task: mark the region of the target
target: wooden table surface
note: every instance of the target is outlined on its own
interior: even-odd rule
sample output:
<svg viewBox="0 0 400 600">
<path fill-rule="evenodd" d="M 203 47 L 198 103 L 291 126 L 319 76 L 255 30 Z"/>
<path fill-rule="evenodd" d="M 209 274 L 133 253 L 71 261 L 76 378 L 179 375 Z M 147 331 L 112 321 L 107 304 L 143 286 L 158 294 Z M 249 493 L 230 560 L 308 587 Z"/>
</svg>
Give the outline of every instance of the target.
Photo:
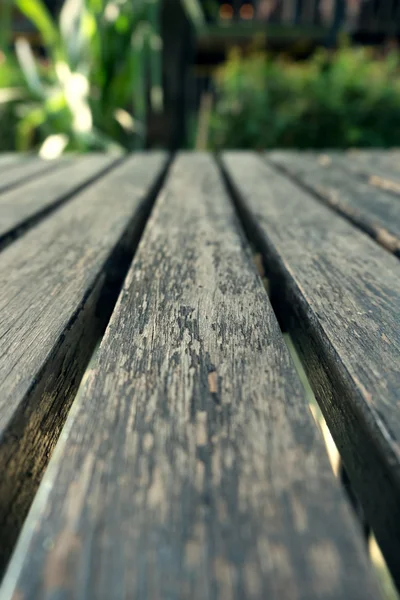
<svg viewBox="0 0 400 600">
<path fill-rule="evenodd" d="M 171 157 L 163 152 L 117 157 L 105 155 L 73 156 L 50 162 L 22 155 L 0 155 L 0 511 L 1 565 L 5 573 L 0 600 L 113 599 L 325 599 L 372 600 L 381 596 L 371 570 L 359 524 L 330 466 L 324 443 L 282 334 L 290 333 L 353 486 L 398 587 L 400 578 L 400 151 L 302 153 L 276 151 L 268 153 L 230 152 L 218 156 L 184 153 Z"/>
</svg>

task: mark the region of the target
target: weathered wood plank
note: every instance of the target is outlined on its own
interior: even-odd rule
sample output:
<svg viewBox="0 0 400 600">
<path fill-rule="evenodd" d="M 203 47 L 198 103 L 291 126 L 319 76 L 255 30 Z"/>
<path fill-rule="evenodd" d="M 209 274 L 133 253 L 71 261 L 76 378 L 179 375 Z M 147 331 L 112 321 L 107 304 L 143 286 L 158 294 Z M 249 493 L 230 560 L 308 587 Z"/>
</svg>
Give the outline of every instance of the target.
<svg viewBox="0 0 400 600">
<path fill-rule="evenodd" d="M 11 548 L 59 433 L 83 371 L 111 309 L 108 302 L 108 294 L 118 294 L 109 287 L 127 266 L 126 259 L 131 256 L 133 243 L 141 231 L 150 193 L 166 161 L 163 153 L 131 159 L 86 189 L 0 254 L 0 389 L 0 522 L 1 558 L 3 563 Z"/>
<path fill-rule="evenodd" d="M 345 153 L 341 152 L 331 152 L 320 156 L 320 160 L 326 161 L 326 158 L 334 161 L 346 169 L 362 178 L 374 187 L 399 195 L 400 193 L 400 153 L 396 153 L 392 151 L 349 151 Z"/>
<path fill-rule="evenodd" d="M 2 600 L 19 597 L 29 600 L 56 598 L 108 600 L 112 598 L 237 599 L 375 599 L 378 593 L 370 576 L 358 530 L 329 467 L 320 432 L 316 428 L 277 323 L 215 164 L 208 155 L 180 155 L 145 231 L 99 352 L 98 362 L 83 393 L 73 407 L 14 556 Z"/>
<path fill-rule="evenodd" d="M 352 149 L 345 152 L 336 150 L 332 150 L 320 152 L 316 151 L 302 151 L 302 155 L 312 156 L 322 166 L 327 166 L 332 163 L 337 167 L 345 170 L 361 179 L 372 186 L 396 194 L 400 193 L 400 155 L 391 150 L 369 151 Z"/>
<path fill-rule="evenodd" d="M 375 171 L 381 171 L 384 177 L 393 178 L 400 178 L 400 150 L 376 150 L 372 151 L 358 150 L 349 150 L 344 156 L 345 159 L 349 159 L 353 164 L 357 165 L 361 168 L 366 168 L 371 175 L 375 174 Z"/>
<path fill-rule="evenodd" d="M 20 153 L 0 153 L 0 170 L 2 171 L 8 168 L 13 168 L 11 167 L 17 166 L 23 161 L 28 159 L 29 155 Z"/>
<path fill-rule="evenodd" d="M 269 264 L 275 308 L 293 336 L 303 358 L 314 390 L 342 456 L 354 486 L 398 584 L 400 580 L 400 398 L 399 379 L 400 351 L 400 265 L 395 257 L 385 251 L 343 219 L 334 214 L 287 178 L 255 156 L 238 153 L 224 155 L 223 162 L 235 189 L 242 216 Z"/>
<path fill-rule="evenodd" d="M 39 177 L 0 195 L 0 247 L 6 243 L 64 201 L 92 181 L 115 162 L 117 159 L 104 154 L 84 156 L 75 161 L 69 161 L 60 169 L 56 169 L 45 173 Z"/>
<path fill-rule="evenodd" d="M 59 161 L 47 161 L 36 157 L 32 157 L 15 164 L 13 164 L 9 167 L 1 170 L 0 175 L 0 193 L 4 191 L 41 175 L 47 172 L 55 169 L 63 164 L 66 164 L 67 160 Z"/>
<path fill-rule="evenodd" d="M 278 166 L 283 169 L 330 206 L 350 220 L 365 231 L 379 243 L 399 257 L 400 257 L 400 202 L 392 195 L 359 179 L 340 166 L 335 161 L 323 160 L 314 154 L 291 152 L 274 151 L 267 155 L 268 159 Z"/>
</svg>

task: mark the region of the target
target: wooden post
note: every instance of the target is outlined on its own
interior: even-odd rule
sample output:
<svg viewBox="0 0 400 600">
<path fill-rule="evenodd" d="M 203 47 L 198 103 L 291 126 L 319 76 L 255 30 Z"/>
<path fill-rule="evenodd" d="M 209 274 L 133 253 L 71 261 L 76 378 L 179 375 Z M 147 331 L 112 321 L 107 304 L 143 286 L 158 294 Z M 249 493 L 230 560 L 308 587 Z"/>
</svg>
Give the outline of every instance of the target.
<svg viewBox="0 0 400 600">
<path fill-rule="evenodd" d="M 187 79 L 187 73 L 191 66 L 192 62 L 194 43 L 194 31 L 180 0 L 162 0 L 161 17 L 161 32 L 163 43 L 163 73 L 164 95 L 164 113 L 162 118 L 161 127 L 156 135 L 156 142 L 171 150 L 175 150 L 181 147 L 185 143 L 186 133 L 186 118 L 185 83 Z"/>
<path fill-rule="evenodd" d="M 331 26 L 328 36 L 328 42 L 327 40 L 328 47 L 334 47 L 337 45 L 337 41 L 338 35 L 344 23 L 346 10 L 345 0 L 335 0 L 333 15 Z"/>
<path fill-rule="evenodd" d="M 200 151 L 204 151 L 207 149 L 210 118 L 211 115 L 213 98 L 211 92 L 205 92 L 201 99 L 199 114 L 197 135 L 196 140 L 196 150 Z"/>
</svg>

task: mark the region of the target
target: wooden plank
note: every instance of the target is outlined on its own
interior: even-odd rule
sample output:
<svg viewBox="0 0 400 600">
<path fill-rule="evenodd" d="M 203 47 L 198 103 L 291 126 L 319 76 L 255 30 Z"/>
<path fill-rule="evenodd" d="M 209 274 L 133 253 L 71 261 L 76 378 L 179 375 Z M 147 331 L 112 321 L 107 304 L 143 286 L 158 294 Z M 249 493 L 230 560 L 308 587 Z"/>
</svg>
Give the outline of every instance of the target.
<svg viewBox="0 0 400 600">
<path fill-rule="evenodd" d="M 352 159 L 364 164 L 376 165 L 383 168 L 389 168 L 398 174 L 400 174 L 400 149 L 373 150 L 369 150 L 349 149 L 345 155 Z"/>
<path fill-rule="evenodd" d="M 366 232 L 384 247 L 400 258 L 400 202 L 391 194 L 372 186 L 356 177 L 332 161 L 320 159 L 314 154 L 293 152 L 285 152 L 275 151 L 267 155 L 270 161 L 284 170 L 331 207 L 344 216 Z"/>
<path fill-rule="evenodd" d="M 82 157 L 78 160 L 66 162 L 61 169 L 56 169 L 46 173 L 41 177 L 33 180 L 0 195 L 0 247 L 1 247 L 29 226 L 35 223 L 74 194 L 97 177 L 114 163 L 116 158 L 105 154 L 100 155 L 91 155 Z"/>
<path fill-rule="evenodd" d="M 56 168 L 62 164 L 66 164 L 66 161 L 47 161 L 36 157 L 32 157 L 22 161 L 16 165 L 12 164 L 9 168 L 5 169 L 0 172 L 0 193 L 6 190 L 19 185 L 33 178 L 41 175 Z"/>
<path fill-rule="evenodd" d="M 371 185 L 390 192 L 400 193 L 400 162 L 397 166 L 398 159 L 395 159 L 394 153 L 390 151 L 368 151 L 350 150 L 346 152 L 338 151 L 315 152 L 317 151 L 307 151 L 306 154 L 314 157 L 322 166 L 326 166 L 332 163 L 337 167 L 347 170 L 350 173 L 357 176 Z M 392 159 L 387 161 L 384 159 Z"/>
<path fill-rule="evenodd" d="M 28 160 L 28 155 L 19 153 L 0 153 L 0 170 L 2 171 L 7 168 L 11 168 L 18 165 L 25 160 Z"/>
<path fill-rule="evenodd" d="M 115 288 L 127 268 L 126 260 L 132 255 L 132 245 L 140 233 L 150 200 L 149 196 L 165 164 L 164 153 L 130 159 L 89 187 L 0 254 L 0 335 L 1 343 L 0 366 L 0 472 L 0 518 L 1 558 L 4 565 L 57 438 L 87 361 L 111 311 L 111 304 L 118 292 Z"/>
<path fill-rule="evenodd" d="M 350 151 L 346 153 L 328 153 L 327 157 L 339 163 L 345 168 L 365 179 L 369 184 L 384 190 L 400 194 L 400 154 L 396 151 Z"/>
<path fill-rule="evenodd" d="M 180 155 L 149 222 L 100 349 L 97 364 L 81 397 L 75 402 L 17 548 L 4 588 L 3 600 L 19 597 L 29 600 L 56 598 L 108 600 L 112 598 L 185 598 L 308 599 L 375 599 L 378 594 L 369 572 L 359 530 L 328 465 L 327 456 L 269 302 L 216 167 L 209 155 Z"/>
<path fill-rule="evenodd" d="M 400 354 L 400 265 L 396 258 L 382 249 L 345 220 L 334 214 L 287 178 L 254 155 L 239 153 L 225 155 L 223 161 L 235 190 L 242 217 L 265 257 L 270 271 L 274 307 L 293 336 L 305 363 L 308 375 L 358 495 L 398 585 L 400 581 L 400 403 L 399 376 Z"/>
</svg>

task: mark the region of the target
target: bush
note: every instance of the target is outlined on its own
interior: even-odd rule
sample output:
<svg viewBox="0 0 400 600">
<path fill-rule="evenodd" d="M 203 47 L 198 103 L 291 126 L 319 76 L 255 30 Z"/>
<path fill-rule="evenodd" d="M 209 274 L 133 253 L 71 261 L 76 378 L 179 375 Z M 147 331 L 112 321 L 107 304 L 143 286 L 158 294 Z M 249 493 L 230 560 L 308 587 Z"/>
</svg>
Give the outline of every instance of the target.
<svg viewBox="0 0 400 600">
<path fill-rule="evenodd" d="M 217 100 L 211 120 L 210 135 L 210 144 L 213 149 L 230 148 L 259 149 L 276 147 L 300 148 L 386 147 L 400 144 L 400 88 L 399 55 L 393 53 L 382 59 L 376 58 L 370 49 L 342 47 L 333 55 L 321 50 L 306 62 L 290 62 L 283 59 L 273 60 L 258 52 L 244 59 L 236 50 L 216 76 Z"/>
<path fill-rule="evenodd" d="M 161 110 L 162 96 L 161 65 L 161 44 L 158 25 L 160 0 L 119 0 L 115 3 L 104 0 L 65 0 L 57 22 L 52 18 L 43 0 L 12 0 L 18 10 L 34 24 L 46 48 L 46 60 L 40 59 L 34 54 L 27 41 L 20 39 L 16 41 L 16 55 L 6 50 L 0 54 L 0 136 L 3 140 L 0 149 L 38 150 L 44 155 L 55 156 L 63 151 L 84 151 L 139 148 L 144 145 L 148 86 L 153 110 Z"/>
</svg>

